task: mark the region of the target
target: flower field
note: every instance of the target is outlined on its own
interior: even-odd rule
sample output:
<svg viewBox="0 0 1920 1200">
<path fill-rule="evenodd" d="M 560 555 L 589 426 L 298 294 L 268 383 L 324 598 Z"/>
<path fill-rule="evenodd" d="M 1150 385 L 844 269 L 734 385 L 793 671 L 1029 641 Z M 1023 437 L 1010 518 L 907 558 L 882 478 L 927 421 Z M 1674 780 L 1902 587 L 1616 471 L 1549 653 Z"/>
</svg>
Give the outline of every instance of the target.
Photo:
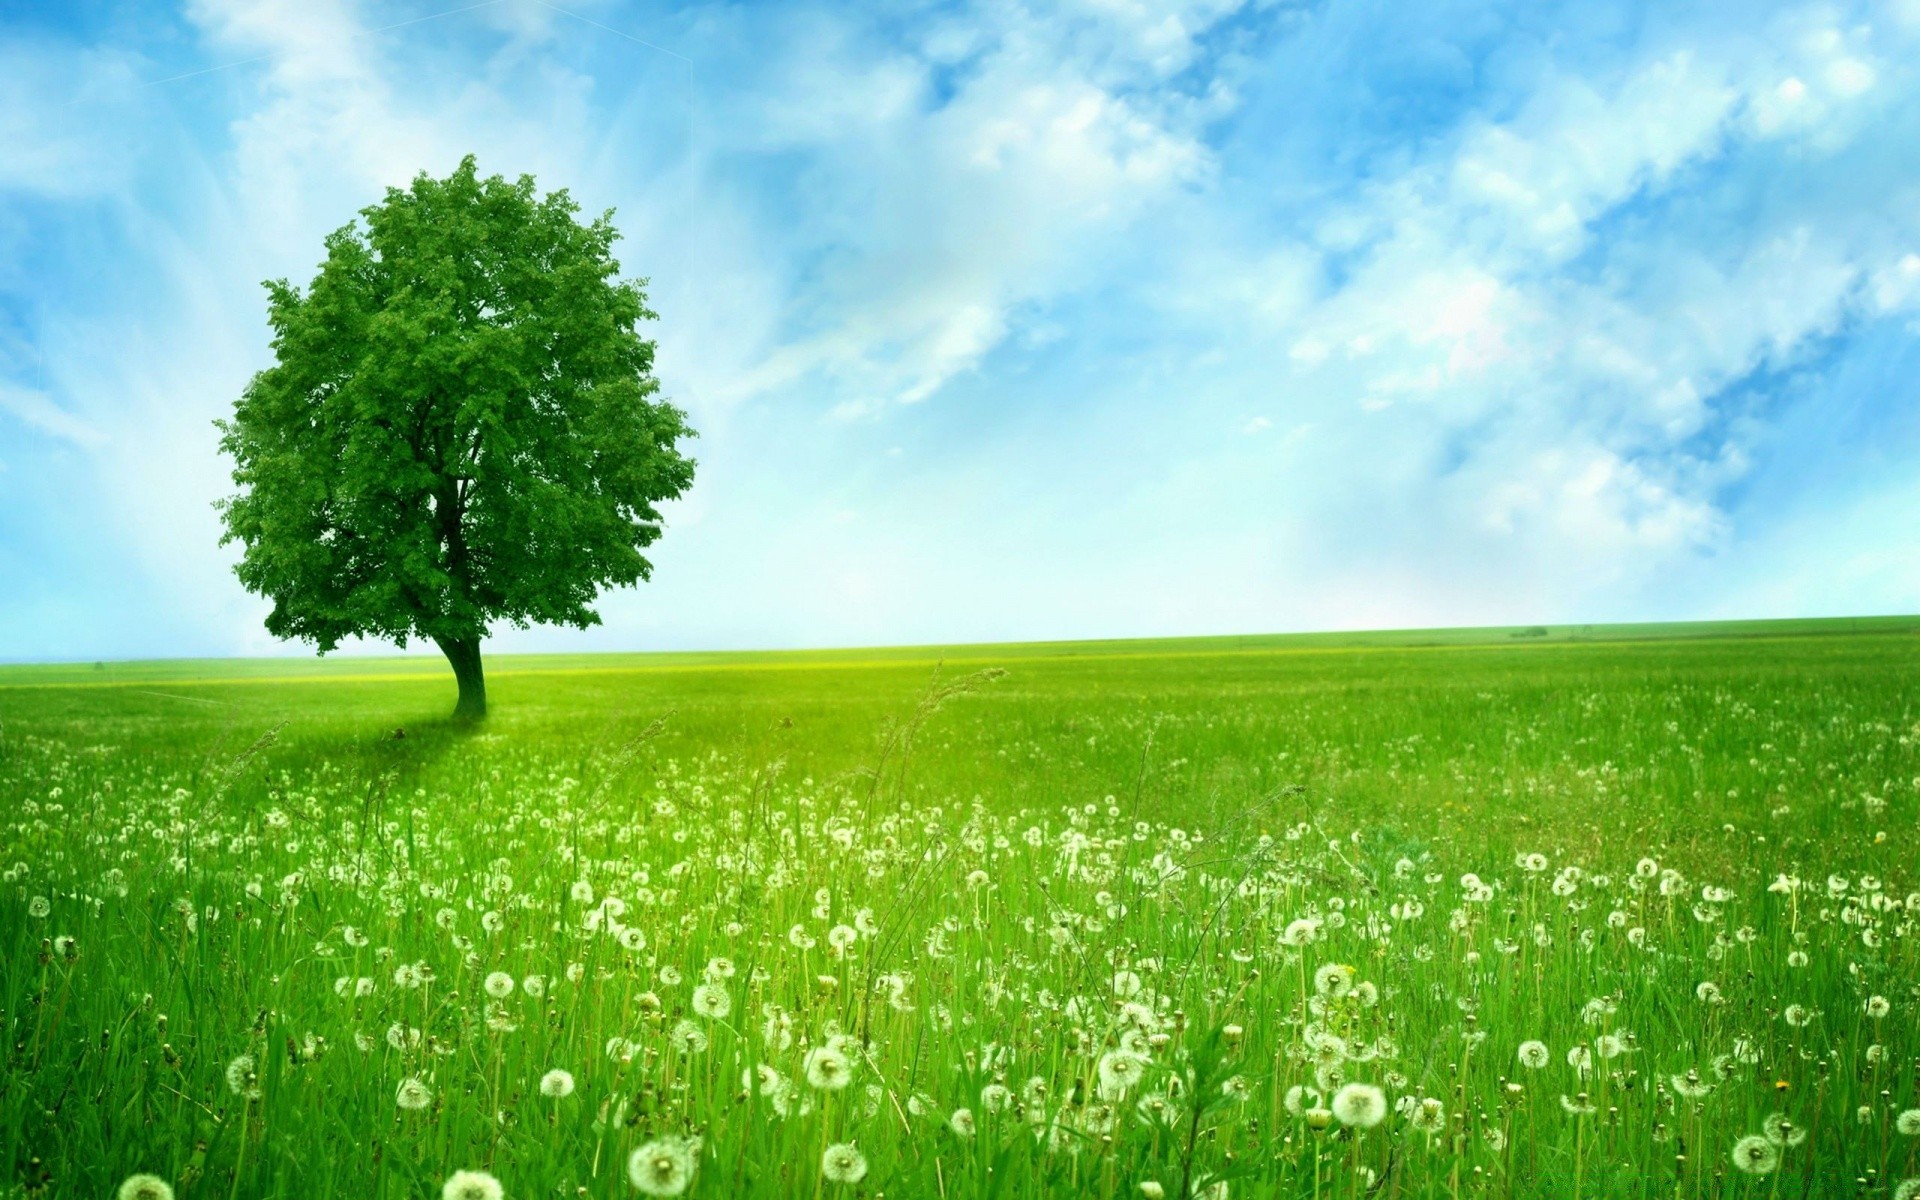
<svg viewBox="0 0 1920 1200">
<path fill-rule="evenodd" d="M 934 652 L 498 661 L 495 717 L 477 734 L 440 722 L 445 682 L 406 663 L 0 669 L 0 1019 L 0 1196 L 65 1197 L 1209 1197 L 1898 1197 L 1920 1196 L 1920 711 L 1914 626 L 1893 622 L 1553 634 L 1003 647 Z"/>
</svg>

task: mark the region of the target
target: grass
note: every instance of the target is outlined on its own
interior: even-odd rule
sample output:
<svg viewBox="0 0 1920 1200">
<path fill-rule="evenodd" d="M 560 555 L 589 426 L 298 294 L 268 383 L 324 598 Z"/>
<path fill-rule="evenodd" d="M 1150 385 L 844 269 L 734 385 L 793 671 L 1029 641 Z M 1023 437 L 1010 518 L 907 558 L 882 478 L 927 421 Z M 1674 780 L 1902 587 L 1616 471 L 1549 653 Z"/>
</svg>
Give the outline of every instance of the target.
<svg viewBox="0 0 1920 1200">
<path fill-rule="evenodd" d="M 848 1196 L 1885 1196 L 1920 1172 L 1915 1018 L 1920 620 L 1887 619 L 747 654 L 493 658 L 493 715 L 480 731 L 451 726 L 445 668 L 420 658 L 0 666 L 0 999 L 9 1055 L 0 1074 L 0 1195 L 104 1196 L 145 1172 L 182 1197 L 438 1197 L 458 1170 L 484 1171 L 511 1196 Z M 1388 1106 L 1379 1124 L 1354 1123 L 1370 1086 Z M 573 1079 L 567 1096 L 541 1093 L 556 1068 Z"/>
</svg>

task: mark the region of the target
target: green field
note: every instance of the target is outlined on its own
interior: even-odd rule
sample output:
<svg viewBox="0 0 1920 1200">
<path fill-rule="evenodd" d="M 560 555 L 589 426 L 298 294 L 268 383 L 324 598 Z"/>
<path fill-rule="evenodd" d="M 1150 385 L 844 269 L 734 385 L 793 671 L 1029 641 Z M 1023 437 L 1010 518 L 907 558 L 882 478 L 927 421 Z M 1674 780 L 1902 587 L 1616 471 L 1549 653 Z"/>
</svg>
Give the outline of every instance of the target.
<svg viewBox="0 0 1920 1200">
<path fill-rule="evenodd" d="M 0 1077 L 0 1196 L 106 1197 L 140 1172 L 194 1197 L 460 1197 L 457 1171 L 484 1171 L 512 1197 L 744 1196 L 1883 1197 L 1911 1200 L 1920 1171 L 1920 868 L 1920 619 L 1461 631 L 784 653 L 490 658 L 492 715 L 478 732 L 447 722 L 453 687 L 442 662 L 415 658 L 0 666 L 0 999 L 8 1056 Z"/>
</svg>

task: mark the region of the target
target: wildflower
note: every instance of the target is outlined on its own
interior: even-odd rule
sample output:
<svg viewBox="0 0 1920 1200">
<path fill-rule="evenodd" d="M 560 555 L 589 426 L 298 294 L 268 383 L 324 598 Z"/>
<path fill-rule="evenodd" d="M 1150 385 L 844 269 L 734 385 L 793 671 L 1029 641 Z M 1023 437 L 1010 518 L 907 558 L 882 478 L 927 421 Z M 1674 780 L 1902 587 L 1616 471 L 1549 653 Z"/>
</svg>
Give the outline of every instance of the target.
<svg viewBox="0 0 1920 1200">
<path fill-rule="evenodd" d="M 633 1151 L 628 1160 L 628 1174 L 632 1185 L 645 1195 L 667 1197 L 679 1195 L 687 1190 L 697 1166 L 701 1142 L 698 1138 L 665 1137 L 645 1144 Z"/>
<path fill-rule="evenodd" d="M 128 1177 L 120 1186 L 116 1194 L 117 1200 L 174 1200 L 175 1192 L 167 1182 L 152 1174 L 140 1173 Z"/>
<path fill-rule="evenodd" d="M 822 1174 L 827 1181 L 836 1183 L 855 1184 L 865 1177 L 869 1166 L 860 1151 L 852 1143 L 838 1143 L 828 1147 L 822 1157 Z"/>
<path fill-rule="evenodd" d="M 1886 1017 L 1890 1011 L 1890 1003 L 1884 996 L 1874 995 L 1869 997 L 1864 1006 L 1865 1013 L 1869 1018 L 1877 1020 Z"/>
<path fill-rule="evenodd" d="M 1156 1180 L 1146 1180 L 1139 1183 L 1139 1190 L 1144 1200 L 1164 1200 L 1165 1192 L 1164 1186 Z"/>
<path fill-rule="evenodd" d="M 1763 1134 L 1768 1141 L 1776 1146 L 1785 1147 L 1798 1146 L 1807 1140 L 1808 1132 L 1795 1126 L 1784 1113 L 1773 1113 L 1763 1120 Z"/>
<path fill-rule="evenodd" d="M 689 1019 L 683 1019 L 675 1025 L 668 1038 L 681 1054 L 694 1054 L 701 1053 L 708 1049 L 710 1042 L 707 1033 L 698 1025 Z"/>
<path fill-rule="evenodd" d="M 1522 1043 L 1518 1048 L 1517 1057 L 1522 1066 L 1535 1070 L 1541 1069 L 1547 1066 L 1551 1057 L 1549 1049 L 1542 1041 L 1530 1040 Z"/>
<path fill-rule="evenodd" d="M 1896 1131 L 1905 1136 L 1920 1136 L 1920 1108 L 1911 1108 L 1902 1111 L 1895 1117 L 1894 1126 Z"/>
<path fill-rule="evenodd" d="M 692 995 L 692 1008 L 699 1015 L 712 1020 L 722 1020 L 730 1014 L 732 1005 L 730 996 L 725 989 L 716 984 L 706 983 L 695 988 Z"/>
<path fill-rule="evenodd" d="M 1443 1131 L 1445 1124 L 1445 1110 L 1443 1102 L 1434 1098 L 1422 1098 L 1413 1108 L 1408 1116 L 1409 1123 L 1414 1129 L 1431 1134 Z"/>
<path fill-rule="evenodd" d="M 843 1052 L 831 1045 L 823 1045 L 810 1050 L 803 1061 L 803 1068 L 808 1082 L 812 1087 L 822 1090 L 840 1090 L 850 1082 L 852 1066 L 851 1062 Z"/>
<path fill-rule="evenodd" d="M 1101 1057 L 1097 1065 L 1100 1092 L 1104 1098 L 1116 1099 L 1124 1095 L 1126 1091 L 1140 1082 L 1144 1075 L 1146 1063 L 1144 1059 L 1121 1051 L 1110 1051 Z"/>
<path fill-rule="evenodd" d="M 243 1054 L 236 1057 L 228 1064 L 225 1074 L 226 1081 L 230 1089 L 234 1094 L 250 1100 L 260 1098 L 261 1094 L 255 1060 L 251 1054 Z"/>
<path fill-rule="evenodd" d="M 1361 1128 L 1373 1128 L 1383 1120 L 1387 1112 L 1387 1103 L 1383 1092 L 1377 1086 L 1355 1082 L 1346 1084 L 1335 1093 L 1331 1104 L 1333 1115 L 1344 1125 Z"/>
<path fill-rule="evenodd" d="M 49 900 L 45 897 L 36 895 L 30 899 L 28 906 L 28 912 L 31 917 L 38 918 L 45 918 L 50 914 L 51 908 Z"/>
<path fill-rule="evenodd" d="M 980 1094 L 981 1106 L 990 1113 L 1000 1112 L 1007 1108 L 1012 1098 L 1010 1090 L 1002 1084 L 990 1083 L 983 1087 Z"/>
<path fill-rule="evenodd" d="M 397 1088 L 395 1102 L 400 1109 L 411 1111 L 420 1111 L 428 1107 L 432 1101 L 432 1092 L 428 1085 L 417 1077 L 408 1077 L 401 1082 Z"/>
<path fill-rule="evenodd" d="M 1736 1168 L 1748 1174 L 1761 1175 L 1770 1173 L 1778 1167 L 1780 1159 L 1778 1148 L 1761 1135 L 1747 1135 L 1737 1140 L 1732 1151 L 1732 1160 Z"/>
<path fill-rule="evenodd" d="M 539 1089 L 542 1095 L 553 1098 L 561 1098 L 571 1095 L 575 1089 L 575 1080 L 571 1073 L 563 1069 L 555 1068 L 543 1075 L 539 1082 Z"/>
<path fill-rule="evenodd" d="M 1302 1116 L 1308 1109 L 1318 1107 L 1323 1099 L 1322 1094 L 1318 1089 L 1297 1084 L 1288 1088 L 1283 1099 L 1284 1106 L 1291 1115 Z"/>
<path fill-rule="evenodd" d="M 1342 964 L 1329 963 L 1316 970 L 1314 977 L 1314 988 L 1320 996 L 1330 999 L 1340 999 L 1347 995 L 1352 989 L 1354 982 L 1354 973 L 1352 968 Z"/>
<path fill-rule="evenodd" d="M 442 1200 L 503 1200 L 504 1188 L 493 1175 L 484 1171 L 472 1170 L 459 1170 L 448 1178 L 443 1187 Z"/>
<path fill-rule="evenodd" d="M 965 1139 L 975 1136 L 976 1130 L 975 1118 L 970 1110 L 965 1108 L 958 1108 L 951 1113 L 948 1120 L 948 1126 L 955 1135 Z"/>
<path fill-rule="evenodd" d="M 483 987 L 487 995 L 495 999 L 504 999 L 513 992 L 515 985 L 514 978 L 504 972 L 496 971 L 489 974 L 484 980 Z"/>
</svg>

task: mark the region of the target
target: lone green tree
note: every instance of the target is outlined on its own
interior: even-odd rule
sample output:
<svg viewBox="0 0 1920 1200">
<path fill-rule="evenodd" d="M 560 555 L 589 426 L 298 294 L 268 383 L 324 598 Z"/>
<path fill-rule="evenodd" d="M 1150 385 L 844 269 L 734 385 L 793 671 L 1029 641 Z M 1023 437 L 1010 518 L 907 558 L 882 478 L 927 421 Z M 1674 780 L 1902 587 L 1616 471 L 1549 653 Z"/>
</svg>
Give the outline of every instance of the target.
<svg viewBox="0 0 1920 1200">
<path fill-rule="evenodd" d="M 244 545 L 236 572 L 244 587 L 273 601 L 265 627 L 279 637 L 311 641 L 323 655 L 348 637 L 432 640 L 449 660 L 458 683 L 457 717 L 478 718 L 487 710 L 480 648 L 490 622 L 594 625 L 597 592 L 651 577 L 644 551 L 662 532 L 658 505 L 690 487 L 695 464 L 678 446 L 693 435 L 684 413 L 658 397 L 653 344 L 636 329 L 651 313 L 640 281 L 620 279 L 611 211 L 587 224 L 564 189 L 539 197 L 532 177 L 480 179 L 471 155 L 445 180 L 420 175 L 326 239 L 326 258 L 305 294 L 284 279 L 267 283 L 275 364 L 256 374 L 219 428 L 239 493 L 219 502 L 227 542 Z"/>
</svg>

